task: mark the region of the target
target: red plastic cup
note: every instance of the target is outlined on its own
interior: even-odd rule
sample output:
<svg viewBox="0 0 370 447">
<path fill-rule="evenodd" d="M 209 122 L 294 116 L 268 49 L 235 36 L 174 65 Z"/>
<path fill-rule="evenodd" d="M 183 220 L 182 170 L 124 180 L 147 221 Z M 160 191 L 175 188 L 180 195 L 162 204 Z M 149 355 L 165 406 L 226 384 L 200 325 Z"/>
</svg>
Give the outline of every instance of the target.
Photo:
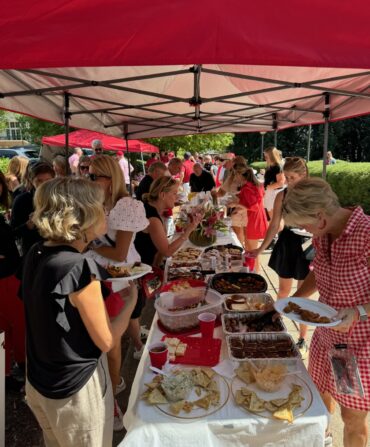
<svg viewBox="0 0 370 447">
<path fill-rule="evenodd" d="M 252 258 L 245 255 L 243 265 L 244 266 L 249 268 L 249 271 L 253 272 L 255 268 L 255 258 Z"/>
<path fill-rule="evenodd" d="M 149 353 L 151 364 L 152 366 L 160 369 L 164 366 L 167 361 L 168 351 L 167 345 L 165 343 L 159 342 L 153 344 L 149 346 Z"/>
<path fill-rule="evenodd" d="M 205 312 L 198 315 L 198 319 L 200 323 L 201 334 L 203 338 L 212 339 L 214 331 L 216 316 L 215 314 L 209 312 Z"/>
</svg>

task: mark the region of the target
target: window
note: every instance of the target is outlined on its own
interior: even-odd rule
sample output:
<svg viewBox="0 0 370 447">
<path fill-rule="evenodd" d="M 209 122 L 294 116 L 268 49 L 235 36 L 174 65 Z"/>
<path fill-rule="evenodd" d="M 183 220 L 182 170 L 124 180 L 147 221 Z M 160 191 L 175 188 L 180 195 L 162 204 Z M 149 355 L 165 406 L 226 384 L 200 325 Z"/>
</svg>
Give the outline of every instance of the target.
<svg viewBox="0 0 370 447">
<path fill-rule="evenodd" d="M 12 140 L 22 140 L 22 134 L 20 126 L 18 122 L 16 121 L 9 121 L 8 124 L 8 128 L 6 129 L 7 139 Z"/>
</svg>

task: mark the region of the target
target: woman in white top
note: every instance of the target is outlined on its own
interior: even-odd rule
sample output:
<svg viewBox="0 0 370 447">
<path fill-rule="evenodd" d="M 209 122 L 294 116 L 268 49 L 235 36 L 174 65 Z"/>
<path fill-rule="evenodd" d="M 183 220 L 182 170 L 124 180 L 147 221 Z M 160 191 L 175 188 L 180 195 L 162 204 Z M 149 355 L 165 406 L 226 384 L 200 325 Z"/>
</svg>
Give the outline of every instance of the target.
<svg viewBox="0 0 370 447">
<path fill-rule="evenodd" d="M 140 257 L 136 250 L 133 242 L 135 238 L 136 233 L 145 229 L 149 223 L 146 217 L 143 203 L 134 199 L 128 195 L 123 174 L 117 161 L 106 155 L 100 155 L 92 159 L 89 171 L 91 180 L 98 183 L 104 190 L 105 196 L 104 205 L 107 217 L 107 234 L 100 239 L 100 243 L 92 248 L 86 255 L 94 258 L 97 263 L 105 267 L 109 264 L 118 266 L 127 263 L 140 261 Z M 143 348 L 140 335 L 140 325 L 139 318 L 143 304 L 141 299 L 133 311 L 127 332 L 133 341 L 136 352 L 140 352 Z M 115 346 L 113 350 L 108 353 L 108 360 L 111 378 L 114 392 L 119 382 L 123 383 L 120 376 L 121 360 L 121 344 Z M 120 309 L 122 301 L 113 297 L 107 303 L 108 314 L 111 318 L 115 318 Z M 117 430 L 123 428 L 121 414 L 116 404 L 115 413 L 115 426 Z M 119 294 L 124 296 L 127 290 L 120 290 Z"/>
</svg>

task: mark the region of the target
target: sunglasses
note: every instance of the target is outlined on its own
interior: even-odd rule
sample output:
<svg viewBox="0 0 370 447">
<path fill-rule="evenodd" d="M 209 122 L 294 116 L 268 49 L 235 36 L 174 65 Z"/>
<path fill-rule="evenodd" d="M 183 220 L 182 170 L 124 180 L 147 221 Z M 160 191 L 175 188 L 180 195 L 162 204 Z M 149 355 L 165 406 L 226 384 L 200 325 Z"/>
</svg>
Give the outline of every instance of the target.
<svg viewBox="0 0 370 447">
<path fill-rule="evenodd" d="M 89 166 L 79 166 L 79 168 L 81 171 L 85 170 L 89 170 Z"/>
<path fill-rule="evenodd" d="M 95 181 L 99 178 L 102 178 L 111 179 L 111 177 L 103 175 L 99 175 L 91 173 L 90 172 L 89 177 L 91 181 Z"/>
</svg>

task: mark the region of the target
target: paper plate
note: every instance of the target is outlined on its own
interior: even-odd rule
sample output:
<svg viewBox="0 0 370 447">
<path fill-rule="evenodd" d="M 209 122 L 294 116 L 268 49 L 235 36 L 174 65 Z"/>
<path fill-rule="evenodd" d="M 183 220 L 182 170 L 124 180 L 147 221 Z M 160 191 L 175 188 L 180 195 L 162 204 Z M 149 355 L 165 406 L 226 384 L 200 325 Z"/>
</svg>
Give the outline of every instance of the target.
<svg viewBox="0 0 370 447">
<path fill-rule="evenodd" d="M 132 271 L 132 274 L 130 276 L 120 277 L 111 277 L 104 280 L 110 282 L 115 283 L 120 283 L 131 280 L 137 279 L 143 276 L 152 271 L 152 267 L 149 265 L 141 263 L 141 265 L 136 267 L 132 267 L 133 263 L 129 264 L 125 264 L 121 267 L 125 267 Z"/>
<path fill-rule="evenodd" d="M 321 302 L 309 299 L 296 297 L 290 297 L 286 298 L 277 300 L 274 304 L 276 311 L 280 313 L 286 317 L 298 323 L 304 324 L 312 326 L 325 327 L 332 327 L 336 326 L 340 324 L 341 320 L 333 319 L 337 316 L 337 311 L 333 308 Z M 319 323 L 307 321 L 302 319 L 300 315 L 292 312 L 288 313 L 284 312 L 284 308 L 288 305 L 289 301 L 298 305 L 302 308 L 302 309 L 317 313 L 321 316 L 330 318 L 332 321 L 329 323 Z"/>
</svg>

